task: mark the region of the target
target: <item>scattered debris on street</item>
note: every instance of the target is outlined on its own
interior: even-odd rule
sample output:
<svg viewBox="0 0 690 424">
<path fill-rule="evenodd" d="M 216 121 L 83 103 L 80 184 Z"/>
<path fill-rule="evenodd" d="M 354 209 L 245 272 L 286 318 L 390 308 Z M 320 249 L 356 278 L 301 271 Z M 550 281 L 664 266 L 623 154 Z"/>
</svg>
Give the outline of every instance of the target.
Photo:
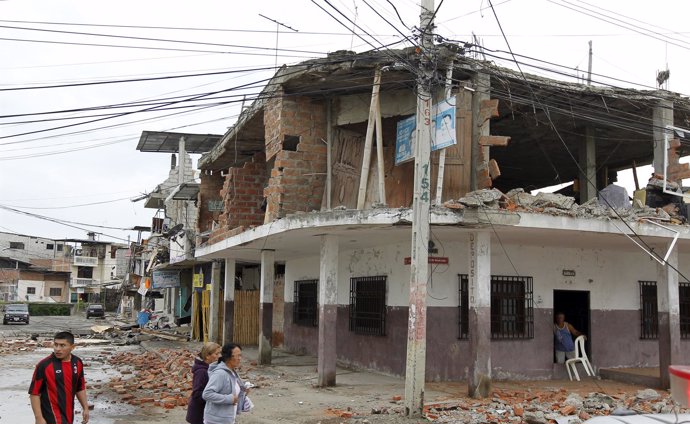
<svg viewBox="0 0 690 424">
<path fill-rule="evenodd" d="M 578 424 L 598 415 L 625 415 L 684 412 L 675 408 L 669 394 L 651 389 L 640 390 L 636 393 L 621 393 L 611 395 L 595 392 L 582 396 L 576 393 L 570 393 L 565 389 L 555 389 L 551 391 L 495 391 L 490 399 L 483 400 L 463 399 L 457 402 L 453 401 L 428 404 L 425 409 L 427 419 L 441 423 L 517 423 L 540 424 L 559 423 Z"/>
</svg>

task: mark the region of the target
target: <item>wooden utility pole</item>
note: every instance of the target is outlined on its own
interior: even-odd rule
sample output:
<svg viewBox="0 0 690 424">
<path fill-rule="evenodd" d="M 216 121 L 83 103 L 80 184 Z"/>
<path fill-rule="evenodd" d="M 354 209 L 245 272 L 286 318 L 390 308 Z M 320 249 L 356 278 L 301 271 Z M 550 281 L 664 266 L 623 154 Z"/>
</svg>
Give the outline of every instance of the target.
<svg viewBox="0 0 690 424">
<path fill-rule="evenodd" d="M 428 256 L 430 193 L 430 167 L 432 104 L 431 84 L 433 79 L 433 72 L 428 59 L 433 47 L 433 34 L 434 0 L 422 0 L 420 17 L 421 39 L 421 57 L 417 80 L 416 142 L 415 153 L 411 256 L 407 351 L 405 387 L 405 402 L 406 414 L 410 417 L 418 417 L 422 415 L 425 389 L 427 283 L 429 275 Z"/>
</svg>

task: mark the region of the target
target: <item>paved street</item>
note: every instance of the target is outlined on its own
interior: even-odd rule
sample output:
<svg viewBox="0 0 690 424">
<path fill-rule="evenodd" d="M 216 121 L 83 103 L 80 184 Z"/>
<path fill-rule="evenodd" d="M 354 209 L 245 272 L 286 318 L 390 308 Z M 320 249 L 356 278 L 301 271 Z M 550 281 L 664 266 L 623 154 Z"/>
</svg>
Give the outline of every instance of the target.
<svg viewBox="0 0 690 424">
<path fill-rule="evenodd" d="M 92 318 L 88 320 L 85 318 L 85 314 L 82 312 L 72 316 L 30 316 L 30 325 L 20 324 L 14 324 L 0 325 L 0 338 L 15 337 L 31 334 L 38 334 L 42 336 L 51 335 L 58 331 L 68 330 L 72 332 L 76 335 L 86 335 L 90 334 L 90 328 L 95 325 L 107 325 L 108 319 L 96 319 Z"/>
<path fill-rule="evenodd" d="M 372 424 L 422 423 L 427 420 L 409 420 L 404 417 L 401 397 L 404 393 L 404 379 L 360 370 L 338 368 L 338 386 L 330 388 L 316 388 L 316 357 L 290 354 L 278 349 L 274 350 L 273 366 L 256 367 L 257 350 L 254 346 L 243 349 L 242 377 L 257 384 L 250 394 L 257 408 L 240 419 L 245 424 L 299 423 L 308 424 L 362 423 L 365 419 Z M 74 353 L 84 360 L 90 403 L 93 407 L 91 424 L 126 424 L 183 423 L 186 405 L 174 405 L 172 409 L 162 409 L 161 401 L 172 394 L 183 399 L 189 394 L 186 384 L 177 388 L 171 379 L 188 379 L 189 370 L 184 362 L 177 369 L 171 366 L 178 355 L 186 355 L 185 362 L 198 351 L 200 343 L 147 340 L 139 345 L 115 346 L 104 340 L 81 338 Z M 427 384 L 426 398 L 430 403 L 429 416 L 446 423 L 523 422 L 522 415 L 531 413 L 557 416 L 586 417 L 602 413 L 598 398 L 643 412 L 660 411 L 669 407 L 668 394 L 661 392 L 648 402 L 637 399 L 643 387 L 603 380 L 586 379 L 581 381 L 494 382 L 492 398 L 478 400 L 468 399 L 466 382 Z M 35 364 L 52 350 L 42 346 L 56 331 L 66 329 L 86 335 L 93 324 L 106 324 L 107 320 L 86 320 L 83 315 L 68 317 L 32 317 L 30 325 L 9 325 L 1 327 L 0 340 L 6 349 L 0 351 L 0 424 L 33 423 L 27 392 Z M 158 357 L 155 377 L 164 381 L 168 389 L 144 389 L 140 382 L 150 367 L 150 359 L 142 364 L 141 357 L 154 354 Z M 117 394 L 113 388 L 118 384 L 127 384 L 126 397 Z M 580 406 L 567 409 L 563 406 L 566 399 L 577 400 Z M 38 344 L 28 339 L 30 334 L 39 334 Z M 117 363 L 112 358 L 128 356 L 128 361 Z M 602 393 L 595 399 L 590 399 L 593 393 Z M 141 403 L 147 397 L 151 403 Z M 75 423 L 81 422 L 78 414 Z"/>
</svg>

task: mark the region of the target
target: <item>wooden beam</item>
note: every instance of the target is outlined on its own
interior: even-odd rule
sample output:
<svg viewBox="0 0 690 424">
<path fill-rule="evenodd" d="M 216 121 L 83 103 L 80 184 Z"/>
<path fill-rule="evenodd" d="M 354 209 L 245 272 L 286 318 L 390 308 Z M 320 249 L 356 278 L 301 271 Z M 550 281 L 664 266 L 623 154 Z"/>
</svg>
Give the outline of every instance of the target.
<svg viewBox="0 0 690 424">
<path fill-rule="evenodd" d="M 370 106 L 367 129 L 366 133 L 363 159 L 360 176 L 360 180 L 357 203 L 357 209 L 363 209 L 366 197 L 366 191 L 371 161 L 371 155 L 373 135 L 376 117 L 376 105 L 378 102 L 379 88 L 380 90 L 381 71 L 378 66 L 375 70 Z"/>
<path fill-rule="evenodd" d="M 383 140 L 383 133 L 380 100 L 379 96 L 376 96 L 376 102 L 375 107 L 376 117 L 375 121 L 376 127 L 375 131 L 376 135 L 377 161 L 379 201 L 382 205 L 386 205 L 385 178 L 384 153 Z"/>
<path fill-rule="evenodd" d="M 496 136 L 486 135 L 479 137 L 479 144 L 482 146 L 507 146 L 511 138 L 506 136 Z"/>
</svg>

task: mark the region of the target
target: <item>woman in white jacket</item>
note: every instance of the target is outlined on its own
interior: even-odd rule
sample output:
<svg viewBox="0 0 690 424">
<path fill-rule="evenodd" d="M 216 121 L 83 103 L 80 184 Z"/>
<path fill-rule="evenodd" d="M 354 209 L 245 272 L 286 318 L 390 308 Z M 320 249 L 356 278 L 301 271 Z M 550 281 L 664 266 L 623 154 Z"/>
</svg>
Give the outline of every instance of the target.
<svg viewBox="0 0 690 424">
<path fill-rule="evenodd" d="M 203 399 L 207 402 L 204 409 L 204 424 L 234 424 L 236 416 L 242 412 L 238 405 L 243 405 L 245 396 L 244 384 L 236 371 L 241 362 L 241 346 L 229 342 L 222 347 L 221 356 L 216 363 L 210 365 L 208 370 L 209 380 L 202 394 Z"/>
</svg>

